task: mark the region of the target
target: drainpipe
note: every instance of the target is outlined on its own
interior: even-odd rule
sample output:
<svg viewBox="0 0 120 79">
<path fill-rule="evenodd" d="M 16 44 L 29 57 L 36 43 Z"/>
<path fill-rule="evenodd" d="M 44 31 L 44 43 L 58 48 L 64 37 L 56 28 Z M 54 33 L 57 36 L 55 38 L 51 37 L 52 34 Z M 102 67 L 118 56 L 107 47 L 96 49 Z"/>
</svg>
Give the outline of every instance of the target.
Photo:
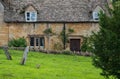
<svg viewBox="0 0 120 79">
<path fill-rule="evenodd" d="M 64 33 L 64 47 L 63 47 L 65 51 L 66 47 L 66 27 L 65 22 L 63 27 Z"/>
</svg>

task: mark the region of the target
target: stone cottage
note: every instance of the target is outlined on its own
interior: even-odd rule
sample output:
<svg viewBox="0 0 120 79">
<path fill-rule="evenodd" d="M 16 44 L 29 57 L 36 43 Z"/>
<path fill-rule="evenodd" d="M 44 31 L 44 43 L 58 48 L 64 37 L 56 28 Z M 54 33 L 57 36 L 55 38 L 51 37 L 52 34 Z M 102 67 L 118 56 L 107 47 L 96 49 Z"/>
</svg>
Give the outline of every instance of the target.
<svg viewBox="0 0 120 79">
<path fill-rule="evenodd" d="M 45 50 L 54 50 L 58 49 L 59 50 L 56 45 L 60 46 L 61 42 L 59 36 L 62 30 L 68 31 L 68 29 L 73 29 L 74 31 L 73 33 L 69 34 L 68 39 L 69 37 L 69 40 L 65 46 L 66 49 L 74 51 L 80 51 L 80 49 L 82 42 L 84 36 L 90 35 L 92 31 L 97 31 L 99 30 L 99 26 L 98 24 L 99 18 L 98 14 L 101 9 L 104 12 L 106 12 L 105 5 L 109 4 L 110 2 L 106 0 L 0 0 L 0 46 L 8 45 L 8 41 L 14 38 L 24 37 L 27 41 L 27 44 L 32 48 L 40 49 Z M 50 36 L 49 41 L 49 45 L 48 43 L 46 35 L 44 34 L 44 30 L 50 28 L 53 30 L 51 31 L 55 33 L 55 34 Z"/>
</svg>

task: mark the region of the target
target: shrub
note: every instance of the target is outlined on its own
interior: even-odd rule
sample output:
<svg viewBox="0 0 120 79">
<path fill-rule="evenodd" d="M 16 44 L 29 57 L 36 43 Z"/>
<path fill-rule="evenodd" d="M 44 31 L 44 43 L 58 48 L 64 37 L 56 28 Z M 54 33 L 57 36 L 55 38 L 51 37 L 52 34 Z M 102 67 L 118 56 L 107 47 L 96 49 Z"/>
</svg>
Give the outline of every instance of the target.
<svg viewBox="0 0 120 79">
<path fill-rule="evenodd" d="M 27 43 L 24 37 L 16 39 L 14 39 L 10 40 L 8 44 L 9 47 L 26 47 L 27 45 Z"/>
</svg>

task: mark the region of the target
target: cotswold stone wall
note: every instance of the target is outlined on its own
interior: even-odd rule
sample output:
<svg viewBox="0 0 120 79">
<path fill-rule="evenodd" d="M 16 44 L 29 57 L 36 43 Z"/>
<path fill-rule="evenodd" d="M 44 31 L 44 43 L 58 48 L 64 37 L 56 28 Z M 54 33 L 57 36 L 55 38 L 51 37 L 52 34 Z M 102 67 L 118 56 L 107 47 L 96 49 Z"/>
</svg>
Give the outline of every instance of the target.
<svg viewBox="0 0 120 79">
<path fill-rule="evenodd" d="M 60 32 L 62 31 L 64 24 L 62 23 L 36 23 L 37 24 L 31 23 L 3 23 L 2 27 L 1 25 L 0 28 L 0 46 L 7 45 L 9 40 L 10 40 L 14 38 L 24 37 L 27 41 L 27 42 L 29 46 L 29 35 L 33 35 L 44 36 L 45 38 L 45 48 L 47 51 L 48 47 L 48 42 L 46 37 L 43 32 L 44 30 L 48 28 L 48 25 L 51 29 L 52 27 L 52 31 L 56 34 L 54 36 L 53 34 L 50 38 L 50 47 L 49 45 L 50 50 L 53 50 L 54 48 L 54 44 L 59 42 L 60 44 L 61 42 L 59 38 Z M 65 24 L 66 28 L 66 31 L 70 28 L 74 30 L 74 34 L 73 32 L 70 36 L 69 34 L 69 39 L 81 39 L 82 41 L 82 37 L 85 36 L 90 35 L 92 31 L 98 31 L 99 29 L 98 24 L 96 23 L 67 23 Z M 67 48 L 69 49 L 69 43 Z"/>
<path fill-rule="evenodd" d="M 0 23 L 0 46 L 7 45 L 8 43 L 8 26 L 6 24 L 2 23 Z"/>
<path fill-rule="evenodd" d="M 3 20 L 4 16 L 4 8 L 2 4 L 0 2 L 0 46 L 3 45 L 7 45 L 8 39 L 8 28 L 7 24 L 4 23 L 4 18 Z"/>
<path fill-rule="evenodd" d="M 27 44 L 30 45 L 29 43 L 30 39 L 29 40 L 29 35 L 37 36 L 41 36 L 45 38 L 45 47 L 46 51 L 49 47 L 50 50 L 53 50 L 55 48 L 55 44 L 61 43 L 60 36 L 59 38 L 60 33 L 62 30 L 64 26 L 64 24 L 62 23 L 16 23 L 18 22 L 14 23 L 5 23 L 3 18 L 7 18 L 4 15 L 4 8 L 2 4 L 0 2 L 0 46 L 8 45 L 8 41 L 14 38 L 24 37 L 27 41 Z M 81 43 L 82 45 L 82 42 L 83 36 L 87 36 L 91 34 L 92 31 L 96 31 L 96 33 L 99 29 L 98 23 L 67 23 L 65 24 L 66 30 L 66 31 L 70 28 L 74 30 L 74 33 L 73 33 L 69 35 L 69 39 L 81 39 L 80 45 Z M 53 33 L 55 33 L 54 35 L 50 36 L 50 43 L 48 47 L 48 41 L 46 37 L 43 32 L 44 30 L 48 28 L 48 27 L 52 28 Z M 70 49 L 70 42 L 68 42 L 66 48 L 69 49 Z M 10 20 L 12 19 L 8 17 Z"/>
</svg>

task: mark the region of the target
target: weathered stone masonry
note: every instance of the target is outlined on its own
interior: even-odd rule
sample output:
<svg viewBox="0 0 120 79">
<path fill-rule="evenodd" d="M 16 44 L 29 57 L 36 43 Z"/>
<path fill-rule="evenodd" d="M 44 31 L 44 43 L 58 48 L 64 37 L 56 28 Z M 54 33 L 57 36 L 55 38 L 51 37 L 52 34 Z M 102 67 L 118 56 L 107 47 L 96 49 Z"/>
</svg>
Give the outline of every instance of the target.
<svg viewBox="0 0 120 79">
<path fill-rule="evenodd" d="M 34 23 L 5 23 L 7 24 L 3 24 L 5 25 L 1 27 L 0 25 L 1 30 L 2 29 L 0 37 L 1 37 L 0 39 L 0 43 L 1 47 L 3 45 L 7 45 L 9 40 L 14 39 L 12 38 L 17 38 L 22 37 L 26 38 L 26 39 L 28 43 L 29 46 L 29 35 L 35 35 L 42 36 L 42 34 L 45 38 L 45 47 L 46 49 L 48 45 L 47 43 L 47 39 L 44 35 L 43 31 L 47 28 L 47 23 L 36 23 L 34 27 Z M 91 34 L 92 31 L 96 31 L 100 28 L 98 28 L 98 24 L 96 23 L 66 23 L 66 28 L 69 29 L 69 28 L 74 29 L 75 32 L 71 34 L 70 39 L 82 39 L 82 36 L 85 36 Z M 59 35 L 60 31 L 61 32 L 63 28 L 63 23 L 49 23 L 50 28 L 52 28 L 52 31 L 57 34 Z M 52 50 L 54 46 L 53 47 L 54 43 L 55 43 L 61 40 L 58 39 L 58 36 L 54 35 L 55 36 L 51 36 L 50 39 L 50 49 Z"/>
<path fill-rule="evenodd" d="M 6 1 L 4 0 L 0 0 L 0 46 L 8 45 L 8 41 L 14 38 L 24 37 L 27 41 L 27 44 L 30 45 L 30 39 L 31 37 L 35 37 L 34 41 L 35 41 L 35 44 L 37 44 L 35 40 L 36 40 L 43 41 L 40 39 L 44 38 L 44 45 L 43 49 L 47 50 L 49 46 L 50 51 L 51 50 L 54 50 L 54 44 L 55 44 L 62 41 L 59 38 L 60 33 L 62 30 L 65 23 L 66 31 L 70 28 L 74 30 L 74 33 L 70 34 L 69 37 L 70 42 L 67 45 L 66 49 L 70 50 L 71 49 L 70 45 L 73 43 L 77 43 L 80 39 L 79 45 L 81 46 L 82 42 L 84 36 L 86 36 L 90 35 L 92 31 L 93 31 L 97 32 L 99 29 L 98 21 L 94 21 L 92 17 L 92 12 L 99 12 L 99 10 L 106 12 L 105 5 L 107 4 L 107 0 L 10 0 Z M 37 12 L 37 21 L 35 22 L 26 22 L 25 19 L 25 11 L 33 11 Z M 48 47 L 48 42 L 46 37 L 43 31 L 48 28 L 48 26 L 50 27 L 55 34 L 50 37 L 50 44 Z M 39 48 L 39 46 L 34 45 L 33 47 L 35 48 Z M 74 45 L 73 48 L 76 48 Z"/>
</svg>

